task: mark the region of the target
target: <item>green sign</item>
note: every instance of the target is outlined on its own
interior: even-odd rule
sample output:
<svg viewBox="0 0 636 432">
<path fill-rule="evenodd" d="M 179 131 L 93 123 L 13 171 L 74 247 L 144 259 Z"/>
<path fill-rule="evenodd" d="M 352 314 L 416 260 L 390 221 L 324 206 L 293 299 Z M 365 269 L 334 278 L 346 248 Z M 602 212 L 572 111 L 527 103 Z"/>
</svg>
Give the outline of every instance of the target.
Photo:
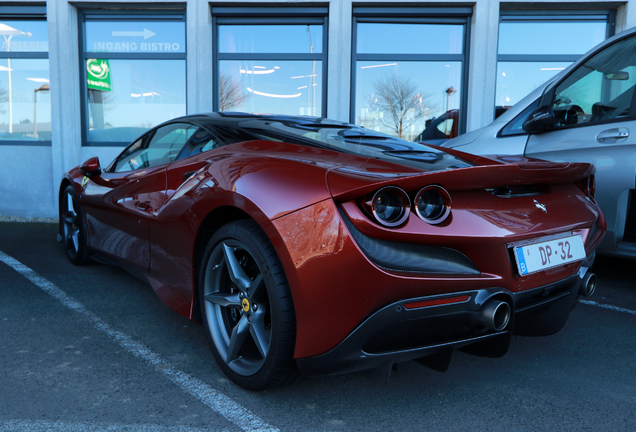
<svg viewBox="0 0 636 432">
<path fill-rule="evenodd" d="M 87 83 L 88 89 L 91 89 L 103 91 L 111 91 L 112 89 L 111 85 L 109 61 L 106 59 L 87 59 Z"/>
</svg>

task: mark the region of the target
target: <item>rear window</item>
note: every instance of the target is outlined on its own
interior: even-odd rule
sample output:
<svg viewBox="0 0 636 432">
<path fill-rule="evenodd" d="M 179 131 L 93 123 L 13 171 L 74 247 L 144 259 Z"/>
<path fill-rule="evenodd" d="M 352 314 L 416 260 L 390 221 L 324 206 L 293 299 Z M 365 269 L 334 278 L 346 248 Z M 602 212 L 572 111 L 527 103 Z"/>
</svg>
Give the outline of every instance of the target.
<svg viewBox="0 0 636 432">
<path fill-rule="evenodd" d="M 423 144 L 416 143 L 397 138 L 354 125 L 338 122 L 331 120 L 309 118 L 305 121 L 291 118 L 286 119 L 248 120 L 239 123 L 240 127 L 263 139 L 278 141 L 286 141 L 298 144 L 316 146 L 346 153 L 356 154 L 390 162 L 411 166 L 425 171 L 435 171 L 468 167 L 472 165 L 466 161 Z"/>
</svg>

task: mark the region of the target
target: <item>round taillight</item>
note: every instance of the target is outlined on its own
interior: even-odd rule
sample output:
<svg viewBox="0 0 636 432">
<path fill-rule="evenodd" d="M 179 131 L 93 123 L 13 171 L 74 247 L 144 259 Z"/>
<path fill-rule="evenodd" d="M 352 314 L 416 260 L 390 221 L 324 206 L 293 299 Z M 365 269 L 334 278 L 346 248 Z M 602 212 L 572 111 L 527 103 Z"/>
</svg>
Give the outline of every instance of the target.
<svg viewBox="0 0 636 432">
<path fill-rule="evenodd" d="M 367 200 L 367 205 L 374 218 L 382 225 L 389 227 L 394 227 L 400 225 L 407 219 L 410 212 L 410 200 L 407 194 L 400 188 L 392 186 L 388 186 L 376 191 L 368 202 Z"/>
<path fill-rule="evenodd" d="M 450 196 L 446 190 L 439 186 L 426 186 L 419 191 L 415 199 L 415 208 L 416 212 L 421 219 L 430 224 L 438 224 L 444 221 L 450 213 L 451 207 L 451 201 Z"/>
</svg>

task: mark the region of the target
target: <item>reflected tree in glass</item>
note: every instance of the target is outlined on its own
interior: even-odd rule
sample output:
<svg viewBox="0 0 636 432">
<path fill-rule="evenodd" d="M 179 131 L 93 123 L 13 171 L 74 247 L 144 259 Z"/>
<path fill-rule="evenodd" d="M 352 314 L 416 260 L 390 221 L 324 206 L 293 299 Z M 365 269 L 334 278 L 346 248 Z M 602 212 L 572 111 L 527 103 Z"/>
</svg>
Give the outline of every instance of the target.
<svg viewBox="0 0 636 432">
<path fill-rule="evenodd" d="M 230 111 L 236 107 L 241 106 L 249 95 L 244 92 L 241 83 L 233 80 L 230 74 L 221 72 L 219 78 L 219 111 Z"/>
<path fill-rule="evenodd" d="M 401 76 L 394 72 L 374 81 L 373 86 L 375 93 L 375 99 L 373 100 L 379 111 L 384 114 L 380 118 L 381 123 L 395 132 L 399 138 L 403 138 L 403 132 L 414 124 L 419 120 L 427 116 L 432 109 L 431 103 L 427 99 L 432 95 L 427 95 L 417 89 L 417 85 L 412 82 L 410 78 Z"/>
</svg>

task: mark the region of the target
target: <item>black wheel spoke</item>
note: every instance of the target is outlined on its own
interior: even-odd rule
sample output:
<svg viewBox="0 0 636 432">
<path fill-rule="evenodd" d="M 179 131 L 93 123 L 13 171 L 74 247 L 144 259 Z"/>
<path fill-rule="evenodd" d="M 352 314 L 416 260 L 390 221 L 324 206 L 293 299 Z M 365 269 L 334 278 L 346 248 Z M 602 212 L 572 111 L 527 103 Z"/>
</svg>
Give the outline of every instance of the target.
<svg viewBox="0 0 636 432">
<path fill-rule="evenodd" d="M 74 246 L 74 249 L 76 252 L 79 251 L 79 231 L 77 228 L 73 227 L 71 230 L 70 235 L 69 235 L 72 242 Z"/>
<path fill-rule="evenodd" d="M 249 324 L 247 316 L 243 315 L 236 326 L 233 328 L 228 348 L 227 355 L 226 363 L 229 364 L 238 358 L 238 354 L 245 341 L 249 331 L 250 324 Z"/>
<path fill-rule="evenodd" d="M 247 292 L 248 289 L 252 281 L 245 273 L 245 272 L 235 256 L 234 251 L 235 249 L 224 244 L 223 243 L 223 248 L 225 260 L 227 264 L 227 268 L 231 279 L 240 291 Z"/>
<path fill-rule="evenodd" d="M 238 294 L 234 294 L 217 292 L 213 292 L 205 295 L 205 300 L 210 303 L 218 305 L 222 307 L 240 307 L 240 300 Z"/>
<path fill-rule="evenodd" d="M 257 348 L 262 357 L 265 358 L 269 350 L 269 343 L 267 339 L 267 333 L 265 327 L 265 310 L 262 310 L 259 308 L 258 312 L 253 313 L 251 317 L 250 328 L 250 332 Z"/>
<path fill-rule="evenodd" d="M 248 296 L 252 298 L 258 297 L 262 287 L 264 286 L 264 282 L 262 274 L 260 274 L 252 281 L 251 281 L 247 291 Z"/>
</svg>

